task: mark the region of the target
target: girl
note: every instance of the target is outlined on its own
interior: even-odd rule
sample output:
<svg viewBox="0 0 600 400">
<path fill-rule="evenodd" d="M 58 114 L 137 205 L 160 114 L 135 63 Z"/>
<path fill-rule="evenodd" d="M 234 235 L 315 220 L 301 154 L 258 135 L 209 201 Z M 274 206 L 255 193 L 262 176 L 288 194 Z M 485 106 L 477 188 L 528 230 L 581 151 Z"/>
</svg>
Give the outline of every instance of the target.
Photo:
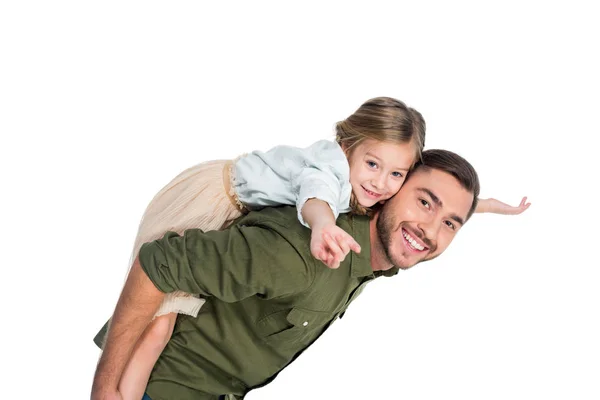
<svg viewBox="0 0 600 400">
<path fill-rule="evenodd" d="M 265 152 L 256 151 L 237 159 L 206 162 L 185 170 L 160 191 L 149 204 L 141 221 L 135 243 L 130 264 L 135 258 L 142 244 L 162 237 L 167 230 L 182 234 L 186 229 L 199 228 L 205 231 L 223 229 L 247 211 L 268 206 L 297 205 L 299 222 L 312 230 L 310 247 L 313 256 L 331 268 L 337 268 L 350 250 L 360 253 L 360 247 L 351 236 L 336 226 L 335 221 L 339 213 L 369 214 L 372 209 L 397 193 L 424 147 L 425 123 L 420 113 L 394 98 L 379 97 L 366 102 L 348 118 L 336 124 L 336 141 L 320 141 L 306 148 L 279 146 Z M 139 340 L 119 383 L 119 389 L 124 399 L 141 399 L 153 366 L 171 336 L 177 313 L 187 314 L 195 317 L 205 300 L 191 294 L 177 292 L 167 295 L 151 323 Z M 528 208 L 525 197 L 518 207 L 511 207 L 494 199 L 480 200 L 476 212 L 517 214 Z"/>
</svg>

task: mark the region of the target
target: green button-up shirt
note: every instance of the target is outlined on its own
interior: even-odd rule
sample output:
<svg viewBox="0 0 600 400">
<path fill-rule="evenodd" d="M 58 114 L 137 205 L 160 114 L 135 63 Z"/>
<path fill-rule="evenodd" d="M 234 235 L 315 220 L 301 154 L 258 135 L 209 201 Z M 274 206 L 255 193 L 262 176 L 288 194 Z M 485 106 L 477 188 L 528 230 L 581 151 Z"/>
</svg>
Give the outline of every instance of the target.
<svg viewBox="0 0 600 400">
<path fill-rule="evenodd" d="M 277 207 L 249 213 L 228 229 L 220 231 L 187 230 L 183 236 L 170 232 L 159 240 L 142 245 L 139 256 L 142 267 L 157 288 L 165 293 L 177 290 L 199 294 L 207 299 L 196 318 L 179 315 L 172 337 L 155 366 L 146 391 L 153 400 L 196 399 L 205 394 L 233 394 L 242 396 L 250 390 L 268 383 L 287 365 L 322 334 L 335 319 L 343 314 L 348 306 L 360 293 L 367 282 L 375 278 L 370 262 L 369 222 L 368 217 L 341 215 L 336 223 L 356 239 L 362 249 L 360 254 L 351 252 L 336 270 L 330 269 L 311 256 L 310 249 L 310 230 L 297 222 L 297 213 L 295 207 Z M 388 277 L 397 273 L 395 268 L 384 273 Z"/>
</svg>

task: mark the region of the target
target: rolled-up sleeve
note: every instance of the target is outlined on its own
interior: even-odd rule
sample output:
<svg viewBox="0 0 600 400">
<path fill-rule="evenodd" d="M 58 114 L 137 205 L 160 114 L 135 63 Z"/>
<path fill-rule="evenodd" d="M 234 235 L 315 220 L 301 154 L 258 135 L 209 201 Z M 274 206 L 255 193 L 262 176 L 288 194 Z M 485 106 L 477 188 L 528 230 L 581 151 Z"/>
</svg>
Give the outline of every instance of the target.
<svg viewBox="0 0 600 400">
<path fill-rule="evenodd" d="M 295 205 L 298 210 L 298 218 L 303 225 L 307 226 L 301 215 L 301 211 L 304 204 L 309 198 L 317 198 L 328 203 L 336 217 L 340 213 L 349 211 L 351 188 L 349 181 L 349 167 L 347 159 L 342 149 L 337 143 L 326 140 L 321 140 L 305 148 L 286 146 L 277 146 L 266 152 L 256 151 L 237 161 L 235 170 L 233 186 L 241 202 L 251 209 L 255 209 L 267 206 L 288 205 Z"/>
<path fill-rule="evenodd" d="M 339 180 L 332 174 L 314 167 L 306 167 L 301 171 L 293 182 L 297 189 L 298 195 L 296 204 L 299 220 L 304 226 L 309 227 L 302 215 L 302 210 L 304 205 L 309 199 L 314 198 L 327 202 L 331 209 L 336 220 L 339 214 L 338 204 L 340 204 L 341 188 Z"/>
<path fill-rule="evenodd" d="M 226 302 L 234 302 L 258 294 L 268 298 L 294 293 L 308 286 L 311 278 L 311 263 L 301 257 L 292 244 L 275 231 L 255 226 L 236 225 L 227 230 L 204 232 L 198 229 L 187 230 L 183 236 L 168 231 L 162 239 L 147 243 L 142 246 L 139 254 L 140 264 L 150 279 L 158 289 L 166 293 L 178 290 L 209 296 L 214 296 Z"/>
<path fill-rule="evenodd" d="M 304 226 L 308 226 L 302 216 L 302 208 L 308 199 L 315 198 L 327 202 L 336 219 L 340 212 L 348 212 L 351 187 L 349 180 L 349 165 L 346 157 L 337 143 L 326 141 L 319 141 L 307 149 L 307 154 L 303 164 L 292 180 L 292 186 L 297 194 L 296 204 L 299 220 Z"/>
</svg>

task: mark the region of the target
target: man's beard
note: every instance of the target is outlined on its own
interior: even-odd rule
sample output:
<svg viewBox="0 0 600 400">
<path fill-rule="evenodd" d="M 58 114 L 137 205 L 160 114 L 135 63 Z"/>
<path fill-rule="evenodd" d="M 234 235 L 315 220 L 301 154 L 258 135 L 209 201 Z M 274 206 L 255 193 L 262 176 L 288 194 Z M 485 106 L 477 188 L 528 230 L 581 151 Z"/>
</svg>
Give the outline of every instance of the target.
<svg viewBox="0 0 600 400">
<path fill-rule="evenodd" d="M 386 207 L 383 207 L 378 217 L 376 224 L 376 228 L 381 247 L 386 257 L 386 261 L 393 267 L 397 267 L 404 270 L 408 269 L 421 262 L 430 260 L 438 256 L 437 255 L 433 257 L 420 260 L 417 263 L 409 265 L 399 265 L 402 263 L 398 260 L 394 260 L 391 251 L 393 242 L 392 233 L 402 229 L 402 223 L 397 223 L 394 217 L 388 215 Z M 426 244 L 430 251 L 435 250 L 436 247 L 431 243 L 431 241 L 421 235 L 417 236 Z M 414 231 L 412 234 L 415 235 Z"/>
<path fill-rule="evenodd" d="M 396 226 L 395 219 L 387 215 L 385 207 L 384 207 L 377 218 L 376 227 L 380 245 L 385 255 L 387 262 L 393 267 L 397 267 L 401 269 L 406 269 L 411 267 L 409 267 L 398 265 L 394 262 L 390 251 L 392 247 L 392 233 L 401 227 Z"/>
</svg>

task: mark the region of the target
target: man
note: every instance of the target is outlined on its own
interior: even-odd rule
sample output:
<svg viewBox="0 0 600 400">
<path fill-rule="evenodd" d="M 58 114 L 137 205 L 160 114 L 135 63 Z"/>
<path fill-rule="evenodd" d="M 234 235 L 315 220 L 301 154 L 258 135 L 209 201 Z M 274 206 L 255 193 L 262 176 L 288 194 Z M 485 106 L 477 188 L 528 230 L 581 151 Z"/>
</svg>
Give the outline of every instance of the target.
<svg viewBox="0 0 600 400">
<path fill-rule="evenodd" d="M 320 336 L 335 319 L 342 316 L 348 306 L 360 293 L 368 282 L 380 276 L 391 276 L 422 261 L 433 259 L 444 251 L 475 210 L 479 193 L 478 177 L 472 166 L 460 156 L 444 150 L 427 150 L 400 190 L 371 217 L 343 215 L 338 218 L 338 225 L 353 236 L 363 249 L 360 254 L 351 253 L 336 270 L 326 268 L 309 254 L 310 231 L 296 222 L 296 210 L 292 207 L 269 208 L 248 214 L 226 230 L 205 232 L 189 229 L 182 238 L 174 233 L 167 233 L 163 239 L 145 244 L 133 266 L 116 308 L 103 353 L 97 368 L 92 395 L 92 399 L 119 399 L 118 381 L 135 343 L 150 321 L 166 292 L 177 290 L 204 295 L 207 301 L 197 318 L 179 316 L 172 337 L 155 366 L 145 393 L 152 400 L 183 399 L 223 399 L 226 395 L 242 398 L 249 390 L 265 385 Z"/>
</svg>

